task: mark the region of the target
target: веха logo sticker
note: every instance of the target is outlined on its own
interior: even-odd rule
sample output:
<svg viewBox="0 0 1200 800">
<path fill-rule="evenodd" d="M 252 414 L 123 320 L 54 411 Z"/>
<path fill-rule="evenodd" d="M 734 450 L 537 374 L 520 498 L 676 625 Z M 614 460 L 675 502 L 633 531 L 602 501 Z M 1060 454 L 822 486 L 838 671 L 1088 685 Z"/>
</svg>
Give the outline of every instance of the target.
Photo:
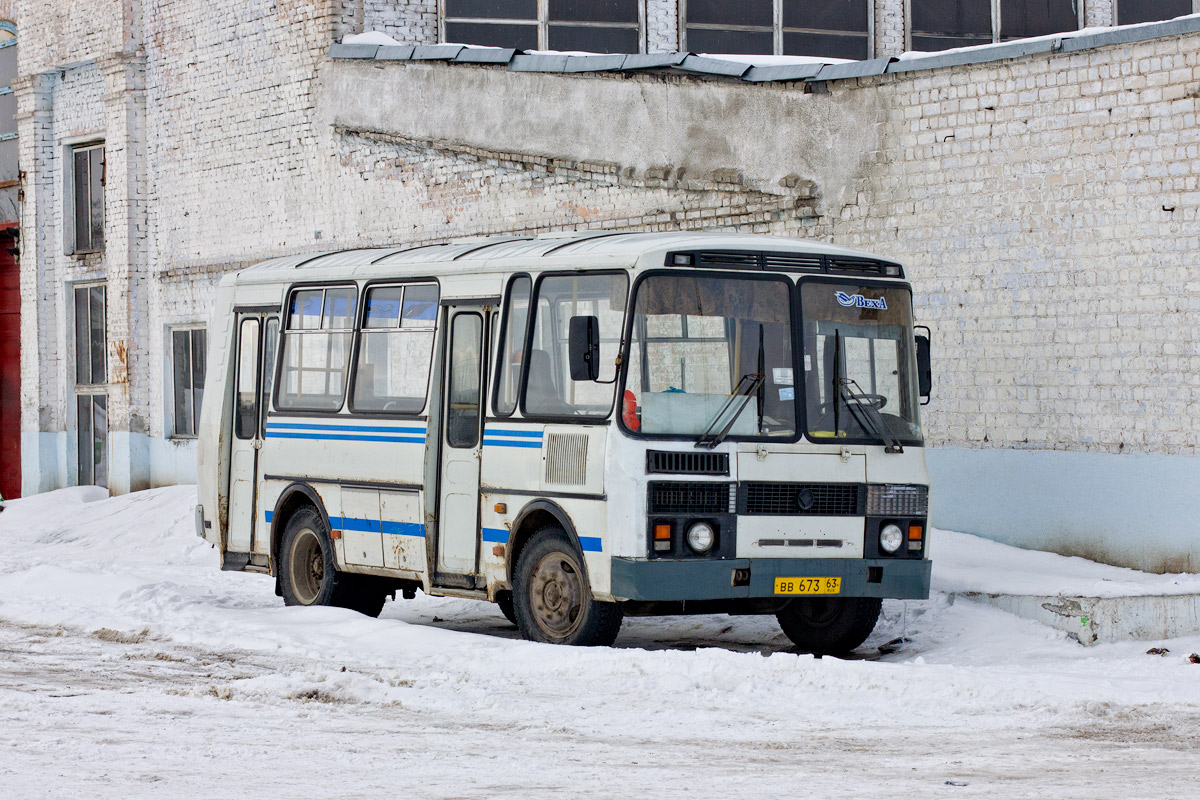
<svg viewBox="0 0 1200 800">
<path fill-rule="evenodd" d="M 885 298 L 873 299 L 866 298 L 860 294 L 855 294 L 851 295 L 841 291 L 835 291 L 835 296 L 838 303 L 843 306 L 848 307 L 852 307 L 883 310 L 887 309 Z"/>
</svg>

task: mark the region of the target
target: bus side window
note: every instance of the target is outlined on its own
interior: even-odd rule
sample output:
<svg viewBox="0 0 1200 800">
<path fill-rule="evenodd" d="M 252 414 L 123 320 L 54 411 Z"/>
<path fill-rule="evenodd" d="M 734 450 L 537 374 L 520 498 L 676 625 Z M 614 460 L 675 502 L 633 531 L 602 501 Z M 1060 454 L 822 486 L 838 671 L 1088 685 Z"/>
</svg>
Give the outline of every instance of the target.
<svg viewBox="0 0 1200 800">
<path fill-rule="evenodd" d="M 263 347 L 264 355 L 262 367 L 263 371 L 263 379 L 262 406 L 260 415 L 261 423 L 261 430 L 265 432 L 267 414 L 270 407 L 275 371 L 275 359 L 279 336 L 279 317 L 269 317 L 266 322 L 264 343 Z"/>
<path fill-rule="evenodd" d="M 260 324 L 258 319 L 250 318 L 243 320 L 240 327 L 239 336 L 238 372 L 235 417 L 235 435 L 241 439 L 255 439 L 258 413 L 258 391 L 259 387 L 258 370 L 259 330 Z"/>
<path fill-rule="evenodd" d="M 342 408 L 355 316 L 357 289 L 352 286 L 294 290 L 289 303 L 282 347 L 282 365 L 279 390 L 276 405 L 278 409 L 335 412 Z"/>
<path fill-rule="evenodd" d="M 430 283 L 372 287 L 366 294 L 364 319 L 358 345 L 357 359 L 350 404 L 353 412 L 384 412 L 416 415 L 425 407 L 439 296 L 438 285 Z"/>
<path fill-rule="evenodd" d="M 509 416 L 514 412 L 517 402 L 517 389 L 524 357 L 525 342 L 528 325 L 531 279 L 523 275 L 512 279 L 506 299 L 499 361 L 496 367 L 496 392 L 494 402 L 494 411 L 499 416 Z"/>
</svg>

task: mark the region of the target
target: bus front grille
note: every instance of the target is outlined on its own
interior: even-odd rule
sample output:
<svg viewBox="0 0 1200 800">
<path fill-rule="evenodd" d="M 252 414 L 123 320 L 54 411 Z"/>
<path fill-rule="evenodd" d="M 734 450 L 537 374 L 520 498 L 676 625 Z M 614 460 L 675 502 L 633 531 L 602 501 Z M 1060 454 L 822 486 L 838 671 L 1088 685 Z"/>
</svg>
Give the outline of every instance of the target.
<svg viewBox="0 0 1200 800">
<path fill-rule="evenodd" d="M 648 510 L 650 514 L 724 514 L 732 512 L 734 494 L 731 490 L 731 484 L 715 482 L 651 482 L 648 486 Z"/>
<path fill-rule="evenodd" d="M 647 452 L 647 465 L 646 470 L 648 474 L 663 473 L 725 475 L 729 475 L 729 454 L 721 452 L 681 451 L 656 451 L 652 450 Z"/>
<path fill-rule="evenodd" d="M 747 482 L 741 485 L 739 504 L 739 513 L 750 515 L 856 516 L 862 516 L 865 512 L 865 488 L 859 484 L 849 484 Z"/>
</svg>

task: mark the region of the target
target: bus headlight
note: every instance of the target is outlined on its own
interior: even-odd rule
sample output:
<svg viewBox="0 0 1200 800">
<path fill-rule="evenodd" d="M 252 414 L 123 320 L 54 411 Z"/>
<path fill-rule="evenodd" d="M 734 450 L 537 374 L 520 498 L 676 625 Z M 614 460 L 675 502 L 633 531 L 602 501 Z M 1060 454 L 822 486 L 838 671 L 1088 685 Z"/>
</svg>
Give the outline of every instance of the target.
<svg viewBox="0 0 1200 800">
<path fill-rule="evenodd" d="M 713 546 L 715 539 L 715 532 L 711 525 L 705 522 L 696 522 L 687 529 L 686 536 L 687 543 L 692 550 L 697 553 L 703 553 L 708 551 Z"/>
<path fill-rule="evenodd" d="M 904 540 L 903 532 L 896 524 L 889 523 L 880 530 L 879 537 L 879 544 L 881 549 L 888 553 L 894 553 L 898 551 Z"/>
</svg>

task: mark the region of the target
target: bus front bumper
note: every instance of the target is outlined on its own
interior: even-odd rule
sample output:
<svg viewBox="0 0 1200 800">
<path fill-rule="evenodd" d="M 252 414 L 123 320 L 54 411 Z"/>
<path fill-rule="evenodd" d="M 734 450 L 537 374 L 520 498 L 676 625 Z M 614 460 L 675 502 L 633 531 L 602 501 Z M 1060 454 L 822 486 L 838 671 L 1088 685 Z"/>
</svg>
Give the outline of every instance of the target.
<svg viewBox="0 0 1200 800">
<path fill-rule="evenodd" d="M 622 600 L 656 601 L 703 600 L 775 597 L 775 577 L 841 577 L 840 597 L 869 597 L 903 599 L 926 599 L 929 595 L 932 562 L 927 559 L 766 559 L 688 560 L 654 560 L 613 557 L 611 564 L 611 595 Z"/>
</svg>

